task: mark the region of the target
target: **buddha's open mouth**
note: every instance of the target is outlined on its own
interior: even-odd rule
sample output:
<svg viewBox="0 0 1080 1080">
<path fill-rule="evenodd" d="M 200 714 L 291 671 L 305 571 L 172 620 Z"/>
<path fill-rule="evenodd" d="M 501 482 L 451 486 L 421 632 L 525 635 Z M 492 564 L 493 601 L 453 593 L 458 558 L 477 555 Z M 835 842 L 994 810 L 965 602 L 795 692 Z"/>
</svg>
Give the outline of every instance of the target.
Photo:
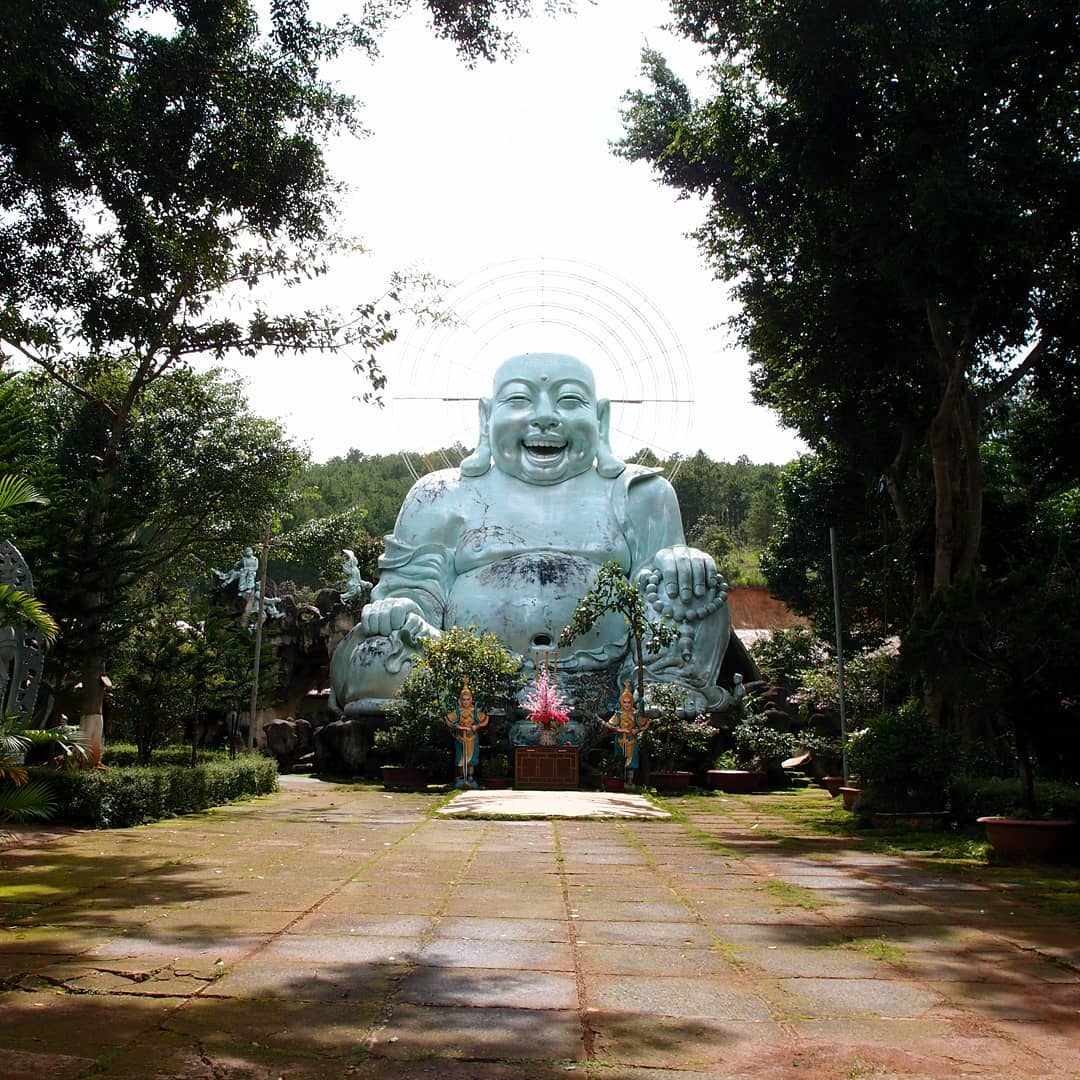
<svg viewBox="0 0 1080 1080">
<path fill-rule="evenodd" d="M 568 444 L 564 441 L 546 440 L 530 440 L 522 444 L 529 457 L 540 461 L 551 460 L 561 454 Z"/>
</svg>

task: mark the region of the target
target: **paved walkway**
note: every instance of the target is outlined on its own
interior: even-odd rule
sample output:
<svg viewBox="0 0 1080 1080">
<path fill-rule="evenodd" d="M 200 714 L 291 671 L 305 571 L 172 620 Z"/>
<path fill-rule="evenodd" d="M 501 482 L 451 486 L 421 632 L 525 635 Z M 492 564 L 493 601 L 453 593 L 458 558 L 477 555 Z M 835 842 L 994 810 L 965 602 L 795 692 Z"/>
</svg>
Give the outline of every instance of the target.
<svg viewBox="0 0 1080 1080">
<path fill-rule="evenodd" d="M 0 1077 L 43 1079 L 87 1076 L 160 1078 L 514 1078 L 869 1077 L 1068 1077 L 1080 1075 L 1080 931 L 1017 905 L 1006 890 L 959 883 L 895 859 L 861 854 L 840 841 L 803 841 L 742 799 L 701 800 L 685 820 L 479 820 L 432 817 L 433 798 L 306 783 L 251 803 L 146 827 L 35 840 L 0 854 Z"/>
</svg>

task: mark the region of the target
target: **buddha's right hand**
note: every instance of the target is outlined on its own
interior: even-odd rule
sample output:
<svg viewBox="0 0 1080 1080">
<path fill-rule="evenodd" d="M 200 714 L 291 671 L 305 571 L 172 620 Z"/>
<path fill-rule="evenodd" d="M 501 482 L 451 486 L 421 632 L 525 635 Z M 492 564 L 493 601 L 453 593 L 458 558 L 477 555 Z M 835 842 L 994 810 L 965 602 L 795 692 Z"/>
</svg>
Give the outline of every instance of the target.
<svg viewBox="0 0 1080 1080">
<path fill-rule="evenodd" d="M 390 637 L 396 633 L 405 642 L 411 643 L 424 638 L 438 636 L 438 630 L 427 622 L 419 606 L 411 599 L 399 597 L 388 597 L 373 601 L 365 606 L 361 614 L 360 623 L 365 636 L 379 636 Z"/>
</svg>

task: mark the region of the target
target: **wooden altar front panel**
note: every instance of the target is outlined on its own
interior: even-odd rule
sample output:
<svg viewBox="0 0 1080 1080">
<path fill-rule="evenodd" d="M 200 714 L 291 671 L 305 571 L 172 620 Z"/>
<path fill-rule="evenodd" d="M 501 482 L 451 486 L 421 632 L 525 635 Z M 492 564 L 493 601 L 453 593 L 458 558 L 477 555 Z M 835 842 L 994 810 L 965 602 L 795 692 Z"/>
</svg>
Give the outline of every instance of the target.
<svg viewBox="0 0 1080 1080">
<path fill-rule="evenodd" d="M 522 789 L 558 790 L 577 788 L 579 781 L 579 749 L 570 747 L 530 746 L 515 748 L 515 788 Z"/>
</svg>

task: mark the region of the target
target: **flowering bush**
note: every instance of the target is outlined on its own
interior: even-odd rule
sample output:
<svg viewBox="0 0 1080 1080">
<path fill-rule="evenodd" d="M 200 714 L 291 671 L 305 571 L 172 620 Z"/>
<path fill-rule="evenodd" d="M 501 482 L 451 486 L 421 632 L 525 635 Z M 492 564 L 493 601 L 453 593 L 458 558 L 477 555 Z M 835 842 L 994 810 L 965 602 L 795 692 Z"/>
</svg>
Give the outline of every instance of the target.
<svg viewBox="0 0 1080 1080">
<path fill-rule="evenodd" d="M 674 770 L 687 759 L 707 755 L 717 731 L 705 715 L 691 717 L 683 714 L 681 708 L 686 698 L 685 690 L 671 684 L 648 684 L 645 697 L 645 709 L 651 723 L 641 737 L 641 744 L 648 750 L 653 767 L 666 771 Z"/>
<path fill-rule="evenodd" d="M 899 669 L 899 658 L 894 652 L 877 649 L 853 654 L 844 664 L 844 686 L 846 713 L 857 722 L 863 721 L 898 703 L 898 698 L 903 682 Z M 839 683 L 836 662 L 831 659 L 826 663 L 805 669 L 799 675 L 800 688 L 790 696 L 791 703 L 798 705 L 801 718 L 808 721 L 814 714 L 839 710 Z"/>
</svg>

